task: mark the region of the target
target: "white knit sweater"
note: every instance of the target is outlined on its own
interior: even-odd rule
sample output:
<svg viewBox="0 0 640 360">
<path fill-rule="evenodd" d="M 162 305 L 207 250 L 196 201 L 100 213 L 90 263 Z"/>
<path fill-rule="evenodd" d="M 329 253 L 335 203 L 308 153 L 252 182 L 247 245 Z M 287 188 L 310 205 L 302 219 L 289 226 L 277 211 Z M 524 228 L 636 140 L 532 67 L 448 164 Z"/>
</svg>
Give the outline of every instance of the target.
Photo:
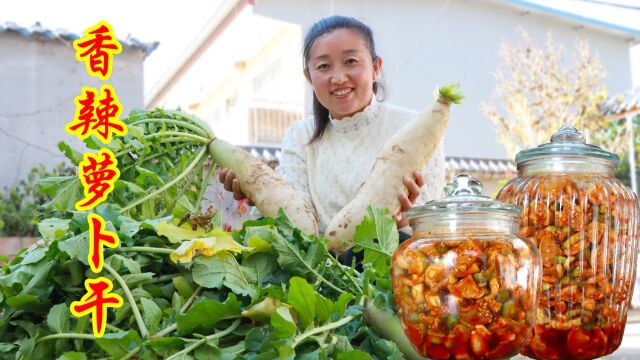
<svg viewBox="0 0 640 360">
<path fill-rule="evenodd" d="M 325 230 L 332 217 L 340 211 L 354 196 L 358 188 L 368 177 L 378 154 L 385 142 L 402 126 L 417 116 L 417 112 L 378 102 L 374 99 L 362 112 L 340 120 L 331 119 L 322 138 L 311 145 L 307 144 L 313 132 L 314 124 L 312 117 L 297 121 L 289 128 L 284 137 L 280 164 L 277 170 L 316 211 L 321 233 Z M 422 189 L 417 205 L 441 197 L 444 184 L 445 161 L 443 145 L 441 142 L 423 171 L 426 184 Z"/>
</svg>

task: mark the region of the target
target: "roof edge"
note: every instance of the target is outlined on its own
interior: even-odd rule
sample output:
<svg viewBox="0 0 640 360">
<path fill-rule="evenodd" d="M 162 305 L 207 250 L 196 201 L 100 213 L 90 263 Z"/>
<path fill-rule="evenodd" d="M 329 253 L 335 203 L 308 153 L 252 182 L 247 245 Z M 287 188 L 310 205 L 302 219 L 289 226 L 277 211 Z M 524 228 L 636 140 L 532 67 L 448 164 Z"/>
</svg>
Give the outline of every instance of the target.
<svg viewBox="0 0 640 360">
<path fill-rule="evenodd" d="M 616 94 L 609 97 L 601 104 L 605 117 L 611 119 L 633 116 L 636 114 L 640 113 L 640 86 L 635 88 L 631 88 L 621 93 Z"/>
<path fill-rule="evenodd" d="M 631 37 L 631 41 L 636 42 L 640 41 L 640 30 L 634 29 L 604 21 L 592 18 L 562 10 L 553 8 L 545 5 L 539 4 L 526 0 L 504 0 L 508 3 L 554 15 L 575 21 L 595 26 L 616 32 L 618 35 Z"/>
<path fill-rule="evenodd" d="M 58 39 L 72 41 L 83 37 L 83 35 L 69 31 L 65 29 L 61 29 L 53 30 L 45 27 L 38 21 L 29 28 L 10 21 L 0 22 L 0 33 L 15 33 L 24 37 L 38 36 L 48 40 L 53 40 Z M 144 42 L 134 37 L 123 39 L 117 39 L 123 47 L 134 48 L 140 49 L 147 55 L 154 51 L 158 47 L 159 43 L 158 41 L 152 42 Z"/>
</svg>

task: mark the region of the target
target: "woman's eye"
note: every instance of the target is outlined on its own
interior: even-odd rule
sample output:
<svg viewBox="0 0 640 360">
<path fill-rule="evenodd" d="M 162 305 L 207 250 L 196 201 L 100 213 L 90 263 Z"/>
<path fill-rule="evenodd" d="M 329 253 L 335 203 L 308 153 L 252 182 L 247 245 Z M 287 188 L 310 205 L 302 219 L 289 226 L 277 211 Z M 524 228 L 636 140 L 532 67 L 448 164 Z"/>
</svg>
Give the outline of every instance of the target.
<svg viewBox="0 0 640 360">
<path fill-rule="evenodd" d="M 356 59 L 349 59 L 345 62 L 348 64 L 353 64 L 358 62 L 358 60 Z"/>
<path fill-rule="evenodd" d="M 317 71 L 318 70 L 322 70 L 328 68 L 328 64 L 320 64 L 316 66 Z"/>
</svg>

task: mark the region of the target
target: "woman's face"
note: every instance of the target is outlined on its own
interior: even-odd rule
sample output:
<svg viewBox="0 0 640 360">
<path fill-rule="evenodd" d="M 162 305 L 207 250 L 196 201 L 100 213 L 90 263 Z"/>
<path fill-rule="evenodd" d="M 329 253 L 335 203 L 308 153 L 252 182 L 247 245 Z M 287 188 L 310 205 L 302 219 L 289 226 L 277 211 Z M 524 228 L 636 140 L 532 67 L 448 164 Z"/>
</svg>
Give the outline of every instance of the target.
<svg viewBox="0 0 640 360">
<path fill-rule="evenodd" d="M 380 58 L 373 62 L 370 51 L 361 35 L 356 31 L 349 29 L 338 29 L 321 36 L 316 39 L 310 51 L 308 59 L 308 67 L 305 74 L 311 84 L 320 103 L 327 108 L 334 119 L 341 119 L 359 112 L 369 104 L 373 95 L 372 84 L 379 72 L 382 62 Z"/>
</svg>

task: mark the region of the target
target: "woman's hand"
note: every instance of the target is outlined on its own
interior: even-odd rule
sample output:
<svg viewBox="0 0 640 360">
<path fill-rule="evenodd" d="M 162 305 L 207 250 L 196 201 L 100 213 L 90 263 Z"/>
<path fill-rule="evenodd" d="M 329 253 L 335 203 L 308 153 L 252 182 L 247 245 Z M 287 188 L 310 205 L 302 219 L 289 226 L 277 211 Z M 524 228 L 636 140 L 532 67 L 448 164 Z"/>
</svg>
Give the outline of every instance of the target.
<svg viewBox="0 0 640 360">
<path fill-rule="evenodd" d="M 226 168 L 219 170 L 219 179 L 220 183 L 224 184 L 225 190 L 232 192 L 235 200 L 240 200 L 247 199 L 249 204 L 247 205 L 254 206 L 254 203 L 249 199 L 246 196 L 241 189 L 239 180 L 237 179 L 233 170 Z"/>
<path fill-rule="evenodd" d="M 406 213 L 413 205 L 420 194 L 420 188 L 426 184 L 423 175 L 418 171 L 414 171 L 413 178 L 406 176 L 402 179 L 408 191 L 408 195 L 401 192 L 399 194 L 399 199 L 401 206 L 400 212 L 394 216 L 397 224 L 398 229 L 409 225 Z"/>
</svg>

